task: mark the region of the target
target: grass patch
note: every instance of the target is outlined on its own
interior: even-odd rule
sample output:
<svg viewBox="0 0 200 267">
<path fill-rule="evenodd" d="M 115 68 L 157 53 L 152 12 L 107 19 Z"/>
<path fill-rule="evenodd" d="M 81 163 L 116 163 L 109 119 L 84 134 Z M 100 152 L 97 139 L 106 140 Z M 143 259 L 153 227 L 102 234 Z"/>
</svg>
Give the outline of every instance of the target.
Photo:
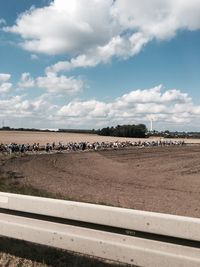
<svg viewBox="0 0 200 267">
<path fill-rule="evenodd" d="M 14 181 L 10 179 L 6 178 L 0 178 L 0 192 L 14 193 L 17 194 L 28 195 L 32 196 L 49 198 L 65 200 L 79 202 L 83 202 L 83 201 L 82 199 L 77 198 L 75 199 L 71 197 L 67 196 L 62 196 L 64 195 L 48 192 L 46 191 L 41 189 L 35 188 L 34 187 L 30 185 L 26 185 L 22 184 L 18 181 Z M 110 203 L 102 202 L 103 201 L 96 202 L 84 201 L 85 202 L 86 203 L 103 205 L 108 206 L 115 206 Z"/>
<path fill-rule="evenodd" d="M 18 181 L 12 179 L 6 178 L 0 178 L 0 192 L 4 192 L 18 194 L 34 196 L 39 197 L 52 198 L 56 199 L 69 200 L 73 200 L 68 197 L 65 197 L 59 194 L 53 193 L 40 189 L 39 189 L 27 184 L 22 184 Z"/>
<path fill-rule="evenodd" d="M 28 155 L 18 155 L 12 154 L 14 155 L 1 155 L 0 158 L 0 190 L 1 192 L 5 192 L 19 194 L 35 196 L 50 198 L 57 198 L 64 199 L 61 195 L 48 192 L 47 191 L 36 188 L 29 184 L 24 184 L 20 182 L 20 178 L 21 179 L 25 178 L 18 173 L 11 171 L 4 172 L 1 167 L 5 164 L 6 161 L 11 160 L 17 157 L 25 157 Z"/>
<path fill-rule="evenodd" d="M 23 185 L 18 181 L 11 181 L 11 180 L 7 178 L 3 178 L 1 179 L 0 180 L 0 191 L 2 192 L 6 192 L 19 194 L 36 196 L 52 198 L 57 198 L 59 197 L 55 194 L 50 193 L 44 190 L 42 190 L 35 188 L 30 185 Z"/>
</svg>

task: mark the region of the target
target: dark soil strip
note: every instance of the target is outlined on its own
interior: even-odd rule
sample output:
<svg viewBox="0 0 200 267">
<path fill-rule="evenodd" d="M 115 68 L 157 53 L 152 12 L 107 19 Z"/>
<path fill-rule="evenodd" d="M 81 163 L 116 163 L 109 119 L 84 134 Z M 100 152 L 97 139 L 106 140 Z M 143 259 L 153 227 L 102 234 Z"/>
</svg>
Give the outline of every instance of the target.
<svg viewBox="0 0 200 267">
<path fill-rule="evenodd" d="M 120 264 L 116 263 L 106 262 L 101 259 L 93 258 L 94 257 L 84 256 L 84 255 L 63 250 L 40 245 L 24 241 L 13 239 L 2 237 L 0 237 L 0 251 L 18 257 L 28 259 L 34 262 L 38 262 L 46 265 L 50 267 L 78 267 L 82 266 L 87 267 L 110 267 L 131 266 L 129 265 Z"/>
</svg>

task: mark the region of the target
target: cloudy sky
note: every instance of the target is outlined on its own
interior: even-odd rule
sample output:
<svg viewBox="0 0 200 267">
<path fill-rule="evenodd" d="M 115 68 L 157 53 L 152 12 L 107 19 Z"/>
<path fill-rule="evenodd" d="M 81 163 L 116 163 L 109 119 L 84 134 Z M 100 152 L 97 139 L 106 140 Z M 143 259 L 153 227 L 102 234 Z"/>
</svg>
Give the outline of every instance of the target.
<svg viewBox="0 0 200 267">
<path fill-rule="evenodd" d="M 59 128 L 98 128 L 120 124 L 133 124 L 144 123 L 149 127 L 149 120 L 153 120 L 154 128 L 158 130 L 173 130 L 200 131 L 200 0 L 62 0 L 0 0 L 0 126 L 5 125 L 12 127 Z"/>
</svg>

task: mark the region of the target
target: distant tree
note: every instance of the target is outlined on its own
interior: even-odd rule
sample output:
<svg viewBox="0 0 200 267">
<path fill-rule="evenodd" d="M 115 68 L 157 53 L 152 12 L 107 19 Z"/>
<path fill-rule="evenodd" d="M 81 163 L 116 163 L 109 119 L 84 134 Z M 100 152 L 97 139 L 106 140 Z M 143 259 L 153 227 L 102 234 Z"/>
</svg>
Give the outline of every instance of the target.
<svg viewBox="0 0 200 267">
<path fill-rule="evenodd" d="M 108 127 L 97 130 L 96 133 L 100 135 L 107 136 L 125 137 L 137 137 L 142 138 L 146 137 L 147 129 L 145 125 L 144 124 L 140 124 L 138 125 L 118 125 L 115 127 Z"/>
</svg>

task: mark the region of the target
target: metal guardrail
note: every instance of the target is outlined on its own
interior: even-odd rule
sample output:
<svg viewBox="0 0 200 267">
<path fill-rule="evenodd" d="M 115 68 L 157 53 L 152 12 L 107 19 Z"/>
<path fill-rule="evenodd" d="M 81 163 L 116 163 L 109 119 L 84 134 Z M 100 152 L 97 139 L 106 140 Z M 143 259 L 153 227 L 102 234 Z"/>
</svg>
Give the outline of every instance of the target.
<svg viewBox="0 0 200 267">
<path fill-rule="evenodd" d="M 77 202 L 21 195 L 0 192 L 0 235 L 32 242 L 40 244 L 64 249 L 124 263 L 133 264 L 138 266 L 153 267 L 157 266 L 168 267 L 195 267 L 200 266 L 200 219 L 173 215 L 141 211 Z"/>
</svg>

